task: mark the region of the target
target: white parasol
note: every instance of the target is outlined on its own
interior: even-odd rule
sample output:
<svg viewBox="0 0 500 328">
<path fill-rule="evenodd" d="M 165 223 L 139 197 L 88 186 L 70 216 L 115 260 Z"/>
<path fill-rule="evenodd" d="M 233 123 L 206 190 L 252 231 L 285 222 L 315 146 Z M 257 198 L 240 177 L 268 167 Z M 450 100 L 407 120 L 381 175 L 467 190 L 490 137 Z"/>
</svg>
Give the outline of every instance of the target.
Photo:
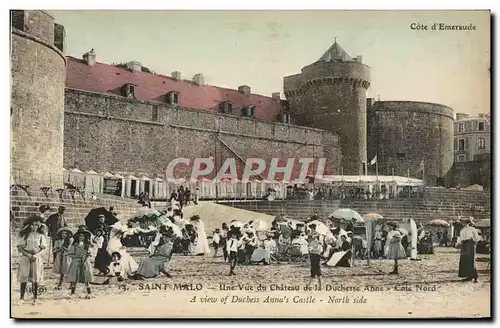
<svg viewBox="0 0 500 328">
<path fill-rule="evenodd" d="M 329 215 L 329 218 L 342 219 L 348 221 L 354 220 L 362 222 L 364 222 L 364 221 L 360 214 L 357 212 L 351 209 L 347 208 L 342 208 L 336 210 Z"/>
</svg>

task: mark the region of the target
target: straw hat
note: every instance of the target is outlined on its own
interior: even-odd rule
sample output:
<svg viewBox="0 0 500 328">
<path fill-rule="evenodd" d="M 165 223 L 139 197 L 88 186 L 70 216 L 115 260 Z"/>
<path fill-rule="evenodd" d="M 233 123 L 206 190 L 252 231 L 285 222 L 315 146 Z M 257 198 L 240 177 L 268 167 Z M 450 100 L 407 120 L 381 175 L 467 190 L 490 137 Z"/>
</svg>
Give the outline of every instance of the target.
<svg viewBox="0 0 500 328">
<path fill-rule="evenodd" d="M 395 221 L 390 221 L 386 223 L 388 226 L 393 226 L 391 227 L 397 228 L 399 227 L 399 223 Z"/>
<path fill-rule="evenodd" d="M 86 236 L 90 239 L 92 235 L 91 232 L 85 229 L 86 230 L 82 229 L 79 229 L 74 235 L 74 239 L 77 240 L 79 235 L 81 234 L 88 235 Z"/>
<path fill-rule="evenodd" d="M 461 222 L 465 224 L 474 224 L 474 220 L 470 217 L 461 217 L 460 219 L 460 223 Z"/>
<path fill-rule="evenodd" d="M 73 232 L 71 228 L 67 227 L 63 227 L 59 229 L 56 234 L 59 236 L 60 236 L 63 231 L 69 232 L 68 233 L 70 237 L 73 236 Z"/>
</svg>

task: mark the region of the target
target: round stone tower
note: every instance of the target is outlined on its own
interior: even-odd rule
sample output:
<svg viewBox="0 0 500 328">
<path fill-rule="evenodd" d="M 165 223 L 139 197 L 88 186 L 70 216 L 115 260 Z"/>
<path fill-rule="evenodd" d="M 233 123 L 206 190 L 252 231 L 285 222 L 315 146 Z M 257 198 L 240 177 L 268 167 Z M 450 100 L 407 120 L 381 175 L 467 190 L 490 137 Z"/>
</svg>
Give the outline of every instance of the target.
<svg viewBox="0 0 500 328">
<path fill-rule="evenodd" d="M 54 23 L 54 18 L 42 11 L 34 10 L 12 10 L 11 15 L 11 74 L 12 78 L 11 95 L 11 183 L 35 186 L 61 186 L 63 181 L 63 143 L 64 121 L 64 101 L 66 70 L 65 45 L 65 34 L 64 27 Z"/>
<path fill-rule="evenodd" d="M 290 105 L 290 110 L 294 123 L 301 125 L 327 130 L 338 134 L 342 152 L 342 167 L 335 170 L 335 174 L 363 174 L 367 164 L 367 141 L 366 136 L 367 126 L 366 91 L 370 85 L 370 68 L 362 63 L 361 55 L 353 59 L 343 49 L 336 41 L 315 63 L 302 68 L 301 73 L 284 78 L 284 89 L 285 95 Z"/>
<path fill-rule="evenodd" d="M 443 185 L 443 178 L 453 165 L 454 135 L 453 125 L 454 121 L 452 109 L 446 106 L 433 103 L 410 101 L 378 101 L 373 103 L 372 99 L 368 100 L 368 154 L 370 159 L 377 156 L 379 175 L 386 175 L 407 176 L 409 172 L 411 178 L 424 179 L 428 185 Z"/>
</svg>

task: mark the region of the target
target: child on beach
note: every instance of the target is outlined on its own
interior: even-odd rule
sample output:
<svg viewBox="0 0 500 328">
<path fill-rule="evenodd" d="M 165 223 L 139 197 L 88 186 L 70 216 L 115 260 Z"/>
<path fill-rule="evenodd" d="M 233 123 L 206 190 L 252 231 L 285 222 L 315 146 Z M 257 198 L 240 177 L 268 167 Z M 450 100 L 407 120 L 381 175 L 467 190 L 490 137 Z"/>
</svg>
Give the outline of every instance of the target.
<svg viewBox="0 0 500 328">
<path fill-rule="evenodd" d="M 120 262 L 121 258 L 121 254 L 118 252 L 114 252 L 111 254 L 111 258 L 112 262 L 109 266 L 109 270 L 108 271 L 111 276 L 118 278 L 116 279 L 120 282 L 124 280 L 126 275 L 125 271 Z"/>
<path fill-rule="evenodd" d="M 316 278 L 318 279 L 318 285 L 320 291 L 321 289 L 321 266 L 320 268 L 321 255 L 323 251 L 323 247 L 322 246 L 323 242 L 320 235 L 316 230 L 316 224 L 309 225 L 310 229 L 308 236 L 308 246 L 310 258 L 311 274 L 309 284 L 309 288 L 313 279 Z"/>
<path fill-rule="evenodd" d="M 242 234 L 238 231 L 231 231 L 227 234 L 229 239 L 227 243 L 227 248 L 229 253 L 229 257 L 230 269 L 229 275 L 235 275 L 234 270 L 238 261 L 238 251 L 242 244 L 240 240 Z"/>
<path fill-rule="evenodd" d="M 71 242 L 71 238 L 73 234 L 72 230 L 68 227 L 63 227 L 58 230 L 56 235 L 57 239 L 54 245 L 54 249 L 55 259 L 53 267 L 53 272 L 60 275 L 59 282 L 56 289 L 60 290 L 63 282 L 64 276 L 68 274 L 71 261 L 68 252 Z"/>
<path fill-rule="evenodd" d="M 71 258 L 71 262 L 68 274 L 68 280 L 71 284 L 71 295 L 75 295 L 76 284 L 79 282 L 85 284 L 87 291 L 86 298 L 90 298 L 91 291 L 89 283 L 92 281 L 92 270 L 90 262 L 91 250 L 90 251 L 91 243 L 91 233 L 87 230 L 79 229 L 74 236 L 74 241 L 68 252 Z"/>
<path fill-rule="evenodd" d="M 221 238 L 220 233 L 220 229 L 216 228 L 214 232 L 212 238 L 213 244 L 212 242 L 214 249 L 214 256 L 212 256 L 216 258 L 219 247 L 220 240 Z"/>
<path fill-rule="evenodd" d="M 406 259 L 406 253 L 404 248 L 401 242 L 402 237 L 400 231 L 398 230 L 399 224 L 395 221 L 391 221 L 386 224 L 393 230 L 388 232 L 387 239 L 386 254 L 386 258 L 390 260 L 394 260 L 394 267 L 393 271 L 388 274 L 398 274 L 398 259 Z"/>
<path fill-rule="evenodd" d="M 44 273 L 43 260 L 44 250 L 46 250 L 47 246 L 46 238 L 39 231 L 39 227 L 43 220 L 40 216 L 32 216 L 25 221 L 19 235 L 23 238 L 23 243 L 17 247 L 22 256 L 19 261 L 18 280 L 20 283 L 20 303 L 24 302 L 24 298 L 28 282 L 32 282 L 33 298 L 33 304 L 35 304 L 38 296 L 38 288 L 39 284 L 43 283 Z"/>
</svg>

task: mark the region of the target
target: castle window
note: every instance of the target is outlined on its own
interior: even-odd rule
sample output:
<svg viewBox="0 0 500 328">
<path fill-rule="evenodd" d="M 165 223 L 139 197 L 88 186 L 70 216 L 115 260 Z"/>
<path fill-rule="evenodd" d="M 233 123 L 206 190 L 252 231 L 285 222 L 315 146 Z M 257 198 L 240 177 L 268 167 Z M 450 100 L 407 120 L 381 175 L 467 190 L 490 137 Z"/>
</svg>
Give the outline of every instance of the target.
<svg viewBox="0 0 500 328">
<path fill-rule="evenodd" d="M 124 96 L 130 99 L 134 99 L 136 98 L 135 93 L 135 88 L 136 86 L 132 84 L 125 84 L 123 87 L 123 92 Z"/>
<path fill-rule="evenodd" d="M 228 101 L 225 101 L 220 104 L 220 109 L 222 113 L 228 114 L 232 114 L 233 108 L 233 107 L 232 103 Z"/>
<path fill-rule="evenodd" d="M 464 132 L 464 123 L 459 123 L 458 126 L 458 132 Z"/>
<path fill-rule="evenodd" d="M 249 105 L 250 106 L 243 107 L 242 110 L 242 114 L 244 117 L 248 117 L 250 118 L 254 117 L 255 111 L 255 106 Z"/>
<path fill-rule="evenodd" d="M 397 153 L 397 157 L 400 158 L 405 158 L 405 153 Z"/>
<path fill-rule="evenodd" d="M 460 150 L 465 150 L 465 139 L 459 139 L 458 142 L 459 147 L 457 148 Z"/>
<path fill-rule="evenodd" d="M 153 106 L 152 111 L 152 119 L 153 121 L 157 121 L 158 119 L 158 106 Z"/>
<path fill-rule="evenodd" d="M 478 141 L 478 149 L 485 149 L 485 138 L 479 138 Z"/>
<path fill-rule="evenodd" d="M 282 123 L 290 124 L 290 114 L 288 112 L 284 111 L 278 115 L 278 121 Z"/>
<path fill-rule="evenodd" d="M 478 130 L 480 131 L 484 131 L 485 129 L 485 123 L 483 122 L 479 122 L 478 125 Z"/>
<path fill-rule="evenodd" d="M 457 157 L 457 161 L 460 162 L 465 162 L 466 156 L 464 155 L 460 155 Z"/>
<path fill-rule="evenodd" d="M 172 92 L 168 93 L 168 103 L 172 105 L 178 105 L 179 103 L 179 93 L 175 92 Z"/>
</svg>

